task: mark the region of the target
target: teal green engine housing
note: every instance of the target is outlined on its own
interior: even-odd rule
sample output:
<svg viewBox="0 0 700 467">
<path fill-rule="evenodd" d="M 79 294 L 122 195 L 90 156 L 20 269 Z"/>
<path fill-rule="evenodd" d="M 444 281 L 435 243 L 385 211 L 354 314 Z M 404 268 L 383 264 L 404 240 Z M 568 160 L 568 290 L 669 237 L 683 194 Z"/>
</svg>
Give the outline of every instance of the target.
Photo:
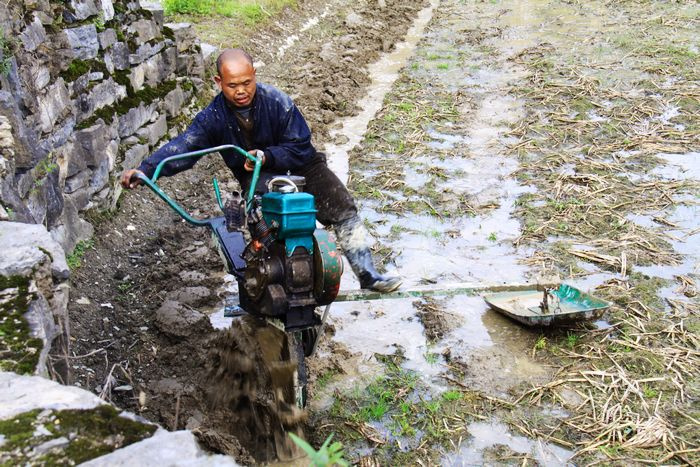
<svg viewBox="0 0 700 467">
<path fill-rule="evenodd" d="M 286 255 L 290 257 L 298 246 L 304 247 L 309 254 L 313 254 L 313 234 L 316 228 L 316 212 L 314 198 L 311 194 L 302 192 L 290 193 L 271 192 L 262 195 L 262 209 L 263 217 L 268 226 L 276 230 L 276 237 L 280 240 L 285 240 Z"/>
</svg>

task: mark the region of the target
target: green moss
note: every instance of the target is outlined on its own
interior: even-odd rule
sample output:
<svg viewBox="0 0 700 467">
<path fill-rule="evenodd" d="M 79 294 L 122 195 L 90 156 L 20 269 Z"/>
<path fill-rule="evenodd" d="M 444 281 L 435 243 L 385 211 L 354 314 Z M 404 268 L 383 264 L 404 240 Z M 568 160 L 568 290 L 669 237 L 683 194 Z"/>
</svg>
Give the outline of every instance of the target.
<svg viewBox="0 0 700 467">
<path fill-rule="evenodd" d="M 136 14 L 144 18 L 149 19 L 153 19 L 153 15 L 151 11 L 143 8 L 140 8 L 140 9 L 136 11 Z"/>
<path fill-rule="evenodd" d="M 12 371 L 19 374 L 32 374 L 36 367 L 43 344 L 42 340 L 31 336 L 29 325 L 24 317 L 33 298 L 33 294 L 29 293 L 29 278 L 16 276 L 8 277 L 0 276 L 0 291 L 5 291 L 11 298 L 0 306 L 0 354 L 2 358 L 0 362 L 0 371 Z M 7 289 L 17 289 L 11 291 Z"/>
<path fill-rule="evenodd" d="M 59 76 L 63 78 L 67 82 L 71 82 L 83 75 L 90 72 L 101 72 L 107 77 L 109 73 L 103 62 L 98 60 L 74 60 L 69 64 L 68 68 L 60 73 Z"/>
<path fill-rule="evenodd" d="M 130 52 L 135 53 L 138 48 L 138 45 L 134 38 L 128 38 L 126 41 L 126 43 Z"/>
<path fill-rule="evenodd" d="M 16 47 L 14 40 L 5 36 L 4 29 L 0 27 L 0 76 L 5 76 L 9 73 L 11 66 Z"/>
<path fill-rule="evenodd" d="M 173 41 L 175 41 L 175 37 L 174 33 L 172 29 L 166 26 L 163 26 L 162 33 L 164 37 Z"/>
<path fill-rule="evenodd" d="M 115 81 L 119 84 L 125 86 L 127 89 L 127 95 L 133 95 L 135 92 L 131 84 L 130 75 L 130 70 L 115 70 L 112 76 Z"/>
<path fill-rule="evenodd" d="M 175 80 L 171 80 L 163 83 L 157 87 L 153 88 L 149 86 L 145 86 L 142 90 L 136 92 L 132 95 L 129 95 L 118 103 L 115 107 L 118 115 L 124 115 L 131 109 L 137 107 L 142 103 L 149 104 L 155 100 L 162 98 L 170 92 L 175 89 L 177 84 Z"/>
<path fill-rule="evenodd" d="M 112 122 L 114 117 L 124 115 L 132 109 L 137 107 L 142 103 L 149 104 L 155 100 L 162 98 L 168 93 L 175 89 L 177 84 L 175 80 L 171 80 L 163 83 L 159 86 L 155 88 L 146 86 L 141 90 L 137 92 L 132 92 L 125 98 L 120 101 L 115 105 L 104 107 L 98 110 L 90 117 L 84 120 L 76 126 L 76 130 L 85 129 L 95 124 L 97 120 L 101 119 L 108 123 Z M 123 73 L 115 73 L 115 81 L 123 85 L 123 79 L 127 79 Z M 127 89 L 132 89 L 129 85 Z"/>
<path fill-rule="evenodd" d="M 4 465 L 74 465 L 103 455 L 151 436 L 156 431 L 156 426 L 143 424 L 120 416 L 118 411 L 113 406 L 103 405 L 91 410 L 67 410 L 43 414 L 39 419 L 40 409 L 24 413 L 8 420 L 0 421 L 0 433 L 6 438 L 2 448 Z M 66 446 L 60 449 L 52 450 L 44 454 L 36 454 L 32 448 L 47 441 L 63 437 L 70 440 Z M 38 426 L 42 426 L 50 433 L 43 435 L 34 435 Z"/>
<path fill-rule="evenodd" d="M 94 125 L 97 121 L 101 119 L 108 124 L 111 124 L 114 118 L 116 111 L 114 106 L 108 106 L 102 108 L 98 110 L 90 117 L 82 121 L 74 127 L 76 131 L 88 128 Z"/>
<path fill-rule="evenodd" d="M 115 18 L 105 23 L 105 28 L 110 28 L 115 31 L 116 37 L 119 42 L 126 42 L 126 37 L 123 24 Z M 115 7 L 118 4 L 114 3 Z"/>
<path fill-rule="evenodd" d="M 108 405 L 104 405 L 91 410 L 68 410 L 59 412 L 56 417 L 63 433 L 77 433 L 78 437 L 67 446 L 63 453 L 55 455 L 56 459 L 47 458 L 48 463 L 59 462 L 63 456 L 77 463 L 83 462 L 108 453 L 118 448 L 123 447 L 151 436 L 157 428 L 153 425 L 147 425 L 119 416 L 119 412 L 113 407 Z"/>
<path fill-rule="evenodd" d="M 100 14 L 95 18 L 92 21 L 96 28 L 97 32 L 104 32 L 106 28 L 106 23 L 104 17 L 104 15 L 101 11 Z"/>
<path fill-rule="evenodd" d="M 117 14 L 125 14 L 128 10 L 124 2 L 120 1 L 115 1 L 113 4 L 113 8 Z"/>
<path fill-rule="evenodd" d="M 185 91 L 193 91 L 194 89 L 194 84 L 189 80 L 184 80 L 180 82 L 180 87 Z"/>
<path fill-rule="evenodd" d="M 37 416 L 42 410 L 38 409 L 33 411 L 25 412 L 7 420 L 0 420 L 0 432 L 5 438 L 5 442 L 2 446 L 3 451 L 11 451 L 16 448 L 20 448 L 25 446 L 29 440 L 33 439 L 33 434 L 35 430 L 35 423 Z"/>
</svg>

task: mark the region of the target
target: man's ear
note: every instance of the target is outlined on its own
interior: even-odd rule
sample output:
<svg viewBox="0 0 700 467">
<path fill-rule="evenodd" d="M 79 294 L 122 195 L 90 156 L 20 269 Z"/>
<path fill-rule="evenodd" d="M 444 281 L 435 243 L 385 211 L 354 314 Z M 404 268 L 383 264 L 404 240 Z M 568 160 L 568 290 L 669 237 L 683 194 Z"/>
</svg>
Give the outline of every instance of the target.
<svg viewBox="0 0 700 467">
<path fill-rule="evenodd" d="M 215 82 L 221 91 L 222 88 L 221 79 L 222 78 L 218 75 L 215 75 L 213 78 Z"/>
</svg>

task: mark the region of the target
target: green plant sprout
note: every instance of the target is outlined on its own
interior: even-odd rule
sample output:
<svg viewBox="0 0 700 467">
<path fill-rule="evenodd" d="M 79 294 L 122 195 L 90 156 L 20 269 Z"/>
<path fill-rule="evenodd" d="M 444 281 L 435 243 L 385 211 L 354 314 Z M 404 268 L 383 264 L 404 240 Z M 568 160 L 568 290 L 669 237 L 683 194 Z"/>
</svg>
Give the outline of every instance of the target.
<svg viewBox="0 0 700 467">
<path fill-rule="evenodd" d="M 341 443 L 337 441 L 331 444 L 334 433 L 328 436 L 317 452 L 307 441 L 306 441 L 292 433 L 288 433 L 294 443 L 308 454 L 311 466 L 318 467 L 324 467 L 336 465 L 346 467 L 350 465 L 347 460 L 344 459 L 344 455 Z"/>
</svg>

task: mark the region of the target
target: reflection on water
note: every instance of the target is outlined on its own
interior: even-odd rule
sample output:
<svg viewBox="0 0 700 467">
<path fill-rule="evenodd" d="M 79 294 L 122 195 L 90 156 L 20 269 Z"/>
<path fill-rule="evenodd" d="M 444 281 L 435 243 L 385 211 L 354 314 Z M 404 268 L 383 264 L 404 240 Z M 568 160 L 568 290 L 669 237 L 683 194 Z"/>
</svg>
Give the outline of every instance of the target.
<svg viewBox="0 0 700 467">
<path fill-rule="evenodd" d="M 573 452 L 555 445 L 537 440 L 532 440 L 522 436 L 513 435 L 505 424 L 496 421 L 492 422 L 476 422 L 468 425 L 467 430 L 472 437 L 462 444 L 458 452 L 446 456 L 440 463 L 445 466 L 465 466 L 511 464 L 515 459 L 498 459 L 502 457 L 508 457 L 512 451 L 516 454 L 527 454 L 536 460 L 539 465 L 550 467 L 571 465 L 567 462 L 572 456 Z M 491 451 L 488 455 L 484 451 Z M 503 449 L 504 445 L 509 449 Z"/>
</svg>

